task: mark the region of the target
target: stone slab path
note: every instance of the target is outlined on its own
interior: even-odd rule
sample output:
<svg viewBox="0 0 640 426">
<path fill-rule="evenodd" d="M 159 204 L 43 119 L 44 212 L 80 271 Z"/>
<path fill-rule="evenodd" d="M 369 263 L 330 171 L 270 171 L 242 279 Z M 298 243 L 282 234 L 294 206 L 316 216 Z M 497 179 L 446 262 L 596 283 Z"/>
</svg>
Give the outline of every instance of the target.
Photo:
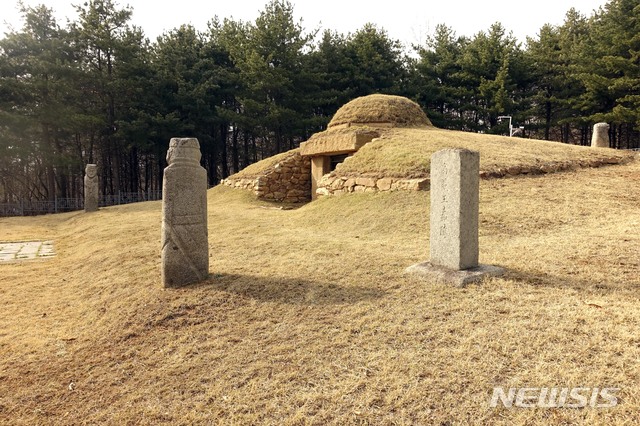
<svg viewBox="0 0 640 426">
<path fill-rule="evenodd" d="M 54 246 L 53 241 L 32 241 L 30 242 L 0 242 L 0 262 L 7 261 L 18 261 L 47 258 L 55 256 Z"/>
</svg>

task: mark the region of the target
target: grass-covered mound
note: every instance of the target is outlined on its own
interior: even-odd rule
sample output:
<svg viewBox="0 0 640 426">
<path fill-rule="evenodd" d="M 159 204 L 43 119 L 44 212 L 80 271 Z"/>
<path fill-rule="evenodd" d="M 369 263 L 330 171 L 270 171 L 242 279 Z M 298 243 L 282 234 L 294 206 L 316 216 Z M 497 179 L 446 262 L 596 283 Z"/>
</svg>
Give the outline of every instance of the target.
<svg viewBox="0 0 640 426">
<path fill-rule="evenodd" d="M 431 123 L 418 104 L 404 97 L 375 94 L 357 98 L 347 103 L 336 112 L 326 131 L 313 135 L 307 143 L 318 143 L 331 147 L 345 141 L 342 145 L 357 146 L 358 151 L 344 163 L 338 166 L 333 175 L 346 177 L 369 176 L 406 179 L 428 178 L 430 170 L 430 156 L 437 151 L 446 148 L 464 148 L 479 151 L 481 162 L 480 167 L 483 177 L 500 177 L 511 175 L 548 173 L 584 167 L 596 167 L 606 164 L 617 164 L 632 160 L 634 152 L 570 145 L 547 141 L 437 129 Z M 299 148 L 260 161 L 231 176 L 231 180 L 252 179 L 265 174 L 272 170 L 277 163 L 297 153 L 302 153 Z M 375 133 L 378 137 L 362 146 L 352 141 L 359 134 Z M 390 126 L 375 126 L 386 123 Z"/>
<path fill-rule="evenodd" d="M 399 128 L 375 129 L 382 137 L 365 145 L 347 161 L 340 165 L 334 173 L 339 176 L 369 176 L 403 178 L 423 178 L 429 176 L 431 154 L 445 148 L 464 148 L 480 151 L 481 173 L 486 177 L 499 177 L 511 175 L 547 173 L 570 169 L 620 163 L 631 160 L 634 156 L 634 152 L 600 148 L 586 147 L 532 139 L 528 139 L 445 130 L 431 127 L 421 128 Z M 300 150 L 296 149 L 261 161 L 248 167 L 232 177 L 236 179 L 245 178 L 254 178 L 270 171 L 280 161 Z M 330 130 L 317 135 L 324 137 L 331 132 L 346 133 L 357 131 L 358 128 Z M 371 129 L 363 126 L 363 130 Z"/>
<path fill-rule="evenodd" d="M 429 192 L 394 192 L 326 198 L 294 210 L 277 210 L 245 193 L 220 186 L 209 191 L 210 280 L 181 290 L 163 290 L 160 280 L 160 202 L 150 202 L 102 209 L 94 214 L 75 213 L 0 220 L 0 240 L 54 239 L 58 257 L 45 261 L 0 265 L 0 424 L 339 424 L 635 424 L 640 411 L 639 252 L 640 163 L 621 166 L 580 170 L 523 179 L 482 180 L 480 210 L 480 262 L 506 267 L 508 275 L 460 290 L 401 275 L 404 268 L 428 257 Z M 607 409 L 491 409 L 489 403 L 493 387 L 620 387 L 618 407 Z"/>
<path fill-rule="evenodd" d="M 431 155 L 439 150 L 447 148 L 463 148 L 480 151 L 480 171 L 489 177 L 496 177 L 506 174 L 516 175 L 524 173 L 550 172 L 572 168 L 596 166 L 627 161 L 634 157 L 634 152 L 571 145 L 555 142 L 445 130 L 433 128 L 407 128 L 383 129 L 381 138 L 364 146 L 351 158 L 340 166 L 337 173 L 344 176 L 373 175 L 383 177 L 416 178 L 429 176 Z"/>
<path fill-rule="evenodd" d="M 634 152 L 571 145 L 534 139 L 527 139 L 438 129 L 433 126 L 418 104 L 402 96 L 380 95 L 370 95 L 354 99 L 338 110 L 331 121 L 327 130 L 313 135 L 307 143 L 319 143 L 329 147 L 336 146 L 343 140 L 347 142 L 355 141 L 358 134 L 374 133 L 380 136 L 361 147 L 357 147 L 358 151 L 332 173 L 337 176 L 348 177 L 366 176 L 408 179 L 429 177 L 431 155 L 436 151 L 447 148 L 465 148 L 480 152 L 480 170 L 483 177 L 497 177 L 545 173 L 588 167 L 597 167 L 607 164 L 617 164 L 632 160 Z M 269 172 L 279 162 L 301 151 L 296 149 L 266 159 L 252 165 L 229 178 L 233 180 L 256 178 Z M 386 123 L 391 126 L 375 126 Z"/>
<path fill-rule="evenodd" d="M 388 124 L 394 126 L 431 126 L 431 122 L 418 104 L 404 97 L 390 95 L 374 94 L 357 98 L 347 103 L 338 110 L 328 125 L 329 129 L 342 125 Z"/>
</svg>

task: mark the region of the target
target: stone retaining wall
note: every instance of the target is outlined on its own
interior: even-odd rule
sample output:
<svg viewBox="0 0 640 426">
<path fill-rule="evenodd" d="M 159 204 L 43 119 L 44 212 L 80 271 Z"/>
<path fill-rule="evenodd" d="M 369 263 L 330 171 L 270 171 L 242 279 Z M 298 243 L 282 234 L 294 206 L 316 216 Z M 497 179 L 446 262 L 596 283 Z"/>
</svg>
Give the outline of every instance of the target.
<svg viewBox="0 0 640 426">
<path fill-rule="evenodd" d="M 604 166 L 620 164 L 625 164 L 633 160 L 633 157 L 607 157 L 603 158 L 582 160 L 559 162 L 550 162 L 537 165 L 518 165 L 490 170 L 480 171 L 480 177 L 484 179 L 498 178 L 521 175 L 536 175 L 566 171 L 575 170 L 582 168 L 596 168 Z"/>
<path fill-rule="evenodd" d="M 369 193 L 383 191 L 394 191 L 399 190 L 414 191 L 429 190 L 429 178 L 421 178 L 411 179 L 382 177 L 384 178 L 368 177 L 348 177 L 338 176 L 333 172 L 326 175 L 319 181 L 316 193 L 318 196 L 337 195 L 356 192 L 364 192 Z"/>
<path fill-rule="evenodd" d="M 338 195 L 356 192 L 374 192 L 403 190 L 414 191 L 430 190 L 430 181 L 428 177 L 411 179 L 382 177 L 351 177 L 339 176 L 335 171 L 324 176 L 318 183 L 318 188 L 316 192 L 318 196 Z M 631 161 L 633 157 L 609 157 L 597 159 L 549 163 L 543 163 L 538 165 L 514 166 L 481 171 L 480 178 L 487 179 L 523 175 L 533 175 L 551 173 L 570 170 L 575 170 L 579 168 L 599 167 L 608 165 L 623 164 Z"/>
<path fill-rule="evenodd" d="M 267 171 L 263 176 L 252 178 L 235 179 L 231 177 L 223 181 L 223 185 L 251 191 L 260 199 L 282 202 L 298 203 L 310 201 L 311 197 L 310 158 L 294 153 Z M 407 179 L 403 178 L 361 176 L 357 177 L 339 176 L 340 165 L 337 170 L 322 177 L 318 184 L 318 188 L 316 192 L 317 196 L 339 195 L 347 193 L 362 192 L 370 193 L 374 192 L 403 190 L 410 191 L 430 190 L 429 177 Z M 631 161 L 634 157 L 610 157 L 601 159 L 571 161 L 507 167 L 480 171 L 480 177 L 484 179 L 498 178 L 521 175 L 544 174 L 590 167 L 598 167 L 616 164 L 623 164 Z"/>
<path fill-rule="evenodd" d="M 259 199 L 289 203 L 300 203 L 310 201 L 311 197 L 311 166 L 310 159 L 303 157 L 296 152 L 282 160 L 261 176 L 253 178 L 244 178 L 238 179 L 230 177 L 222 181 L 223 184 L 237 189 L 242 189 L 252 191 Z"/>
</svg>

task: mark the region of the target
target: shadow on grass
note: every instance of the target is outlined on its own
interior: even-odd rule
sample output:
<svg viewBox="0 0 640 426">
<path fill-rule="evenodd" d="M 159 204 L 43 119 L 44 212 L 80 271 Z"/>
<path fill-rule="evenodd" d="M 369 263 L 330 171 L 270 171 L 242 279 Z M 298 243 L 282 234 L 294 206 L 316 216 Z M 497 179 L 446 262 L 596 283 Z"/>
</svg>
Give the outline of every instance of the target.
<svg viewBox="0 0 640 426">
<path fill-rule="evenodd" d="M 206 281 L 182 288 L 182 290 L 210 288 L 265 302 L 275 301 L 294 304 L 315 305 L 325 305 L 348 304 L 381 298 L 386 294 L 383 290 L 372 287 L 343 285 L 302 279 L 280 278 L 276 277 L 270 278 L 243 275 L 223 274 L 210 274 Z"/>
<path fill-rule="evenodd" d="M 633 292 L 635 295 L 640 289 L 640 284 L 633 282 L 604 281 L 570 277 L 571 276 L 559 276 L 537 271 L 536 272 L 528 271 L 518 271 L 510 269 L 505 272 L 504 278 L 528 284 L 537 287 L 547 287 L 561 289 L 571 289 L 581 291 L 588 291 L 596 293 L 604 294 L 626 292 Z"/>
</svg>

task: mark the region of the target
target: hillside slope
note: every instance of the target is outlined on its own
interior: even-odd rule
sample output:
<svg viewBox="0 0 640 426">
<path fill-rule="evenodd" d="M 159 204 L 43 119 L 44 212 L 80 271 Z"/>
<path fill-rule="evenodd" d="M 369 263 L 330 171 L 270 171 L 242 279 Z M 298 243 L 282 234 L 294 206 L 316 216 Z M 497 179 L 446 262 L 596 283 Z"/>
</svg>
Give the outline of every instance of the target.
<svg viewBox="0 0 640 426">
<path fill-rule="evenodd" d="M 102 209 L 94 214 L 72 213 L 40 217 L 0 219 L 0 240 L 54 239 L 58 256 L 48 261 L 0 265 L 0 423 L 5 424 L 431 424 L 613 424 L 634 423 L 640 410 L 639 262 L 640 162 L 625 165 L 481 182 L 480 262 L 507 267 L 508 275 L 460 290 L 403 276 L 402 269 L 428 257 L 429 192 L 356 194 L 318 200 L 295 210 L 279 210 L 240 191 L 219 186 L 209 191 L 210 279 L 205 283 L 178 290 L 163 290 L 160 283 L 160 202 L 151 202 Z M 491 409 L 488 405 L 493 387 L 620 387 L 619 404 L 616 408 L 575 410 Z"/>
<path fill-rule="evenodd" d="M 555 142 L 447 130 L 430 127 L 418 127 L 416 128 L 386 128 L 376 129 L 382 136 L 367 144 L 346 161 L 338 166 L 334 175 L 347 177 L 364 176 L 402 178 L 424 178 L 429 176 L 431 154 L 441 149 L 453 147 L 480 151 L 482 175 L 486 177 L 502 177 L 510 175 L 549 173 L 580 168 L 596 167 L 627 162 L 634 158 L 634 152 L 572 145 Z M 300 151 L 296 149 L 263 160 L 253 164 L 230 177 L 231 181 L 261 176 L 271 170 L 276 163 L 288 155 Z"/>
</svg>

